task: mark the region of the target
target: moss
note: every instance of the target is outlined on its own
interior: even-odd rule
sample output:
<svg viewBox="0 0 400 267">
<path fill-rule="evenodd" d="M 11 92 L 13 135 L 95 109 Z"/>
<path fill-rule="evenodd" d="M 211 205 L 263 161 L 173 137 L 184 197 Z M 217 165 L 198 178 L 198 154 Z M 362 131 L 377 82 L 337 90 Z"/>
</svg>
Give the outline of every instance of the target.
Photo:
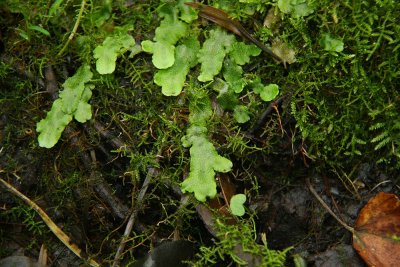
<svg viewBox="0 0 400 267">
<path fill-rule="evenodd" d="M 64 140 L 52 150 L 43 150 L 38 147 L 35 125 L 45 114 L 53 102 L 45 92 L 45 67 L 49 64 L 53 65 L 59 86 L 83 63 L 89 64 L 94 72 L 93 50 L 109 36 L 117 26 L 133 25 L 133 30 L 127 32 L 138 42 L 152 39 L 160 19 L 153 14 L 161 1 L 136 1 L 130 6 L 121 1 L 88 1 L 75 37 L 68 46 L 63 56 L 57 56 L 67 39 L 75 23 L 80 1 L 62 1 L 56 16 L 48 17 L 51 8 L 46 1 L 7 1 L 0 3 L 1 23 L 9 26 L 0 30 L 5 49 L 0 51 L 2 59 L 8 59 L 0 64 L 0 102 L 2 114 L 0 118 L 0 159 L 8 165 L 4 170 L 9 177 L 24 176 L 32 170 L 36 180 L 23 179 L 24 189 L 31 198 L 45 196 L 54 209 L 71 215 L 66 226 L 89 219 L 88 248 L 111 259 L 121 235 L 117 230 L 121 226 L 108 212 L 90 189 L 91 180 L 70 140 L 74 136 L 79 138 L 82 151 L 95 153 L 102 174 L 126 203 L 130 204 L 150 166 L 157 168 L 159 174 L 152 183 L 143 206 L 149 214 L 144 220 L 148 227 L 145 231 L 133 233 L 131 257 L 137 257 L 151 245 L 149 238 L 156 234 L 165 239 L 175 230 L 181 230 L 185 237 L 194 236 L 203 246 L 199 263 L 222 261 L 218 255 L 234 255 L 235 240 L 222 239 L 214 244 L 206 237 L 201 222 L 196 220 L 195 207 L 190 205 L 179 210 L 180 198 L 171 193 L 171 185 L 178 185 L 189 172 L 189 151 L 182 146 L 181 139 L 189 126 L 189 86 L 197 88 L 211 101 L 213 111 L 207 122 L 207 137 L 221 155 L 227 155 L 233 163 L 233 175 L 238 189 L 247 191 L 250 201 L 257 196 L 265 182 L 256 172 L 270 171 L 268 178 L 274 176 L 272 164 L 282 168 L 303 157 L 312 158 L 315 167 L 327 172 L 336 172 L 350 179 L 360 162 L 375 163 L 391 170 L 399 170 L 400 123 L 399 80 L 400 27 L 398 23 L 399 1 L 310 1 L 313 12 L 301 17 L 275 10 L 276 21 L 273 29 L 265 30 L 260 24 L 270 8 L 277 5 L 277 1 L 247 1 L 254 4 L 222 0 L 209 2 L 227 10 L 266 44 L 281 43 L 296 52 L 296 61 L 286 69 L 264 56 L 252 57 L 248 65 L 243 65 L 243 81 L 240 98 L 235 96 L 235 104 L 245 107 L 250 120 L 240 125 L 235 121 L 231 110 L 223 110 L 218 103 L 218 92 L 213 91 L 214 85 L 197 82 L 201 67 L 196 66 L 190 70 L 181 93 L 175 97 L 165 97 L 153 81 L 155 70 L 151 63 L 151 57 L 143 53 L 130 58 L 128 52 L 117 59 L 116 71 L 107 75 L 94 74 L 93 82 L 97 84 L 90 101 L 94 121 L 101 122 L 112 132 L 120 137 L 126 147 L 113 148 L 88 122 L 83 125 L 71 123 L 72 134 L 64 135 Z M 252 89 L 249 83 L 257 78 L 265 84 L 277 84 L 283 97 L 281 106 L 273 111 L 256 134 L 250 134 L 258 119 L 268 107 Z M 265 253 L 266 249 L 255 242 L 252 221 L 242 220 L 237 227 L 219 224 L 221 236 L 229 232 L 235 236 L 244 235 L 240 242 L 249 246 L 255 254 Z M 214 25 L 205 26 L 196 21 L 196 31 L 203 33 L 213 29 Z M 291 175 L 283 172 L 277 178 L 284 184 L 290 183 Z M 336 40 L 337 48 L 327 49 L 326 40 Z M 0 230 L 0 242 L 8 242 L 7 232 Z M 48 36 L 28 25 L 40 26 L 49 32 Z M 3 215 L 14 223 L 19 220 L 12 217 L 12 212 Z M 200 34 L 199 40 L 203 43 L 208 34 Z M 77 188 L 83 190 L 83 197 L 75 194 Z M 26 223 L 27 227 L 37 221 L 33 220 Z M 219 73 L 217 79 L 223 79 L 223 74 Z M 31 213 L 27 212 L 24 216 L 30 218 Z M 233 101 L 228 94 L 226 101 Z M 83 207 L 77 207 L 76 203 L 82 203 Z M 278 258 L 283 255 L 275 251 Z"/>
<path fill-rule="evenodd" d="M 308 154 L 320 163 L 348 168 L 360 161 L 389 163 L 394 169 L 398 163 L 398 126 L 394 118 L 399 110 L 395 100 L 399 98 L 398 87 L 399 66 L 396 62 L 399 58 L 399 34 L 400 28 L 397 24 L 396 14 L 400 9 L 400 5 L 394 1 L 373 1 L 333 3 L 329 1 L 319 1 L 314 13 L 302 19 L 294 19 L 285 15 L 281 22 L 280 30 L 282 31 L 284 40 L 296 49 L 298 62 L 291 66 L 287 78 L 277 74 L 274 82 L 279 84 L 287 94 L 291 94 L 291 112 L 296 120 L 296 126 L 301 132 L 296 138 L 305 143 Z M 344 42 L 343 52 L 326 51 L 320 45 L 320 40 L 328 33 Z"/>
</svg>

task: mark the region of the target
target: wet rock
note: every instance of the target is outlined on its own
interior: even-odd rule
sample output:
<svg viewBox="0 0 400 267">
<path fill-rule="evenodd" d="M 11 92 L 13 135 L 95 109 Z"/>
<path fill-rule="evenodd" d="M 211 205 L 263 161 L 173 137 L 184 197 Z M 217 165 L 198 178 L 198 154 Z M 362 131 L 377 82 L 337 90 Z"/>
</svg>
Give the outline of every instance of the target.
<svg viewBox="0 0 400 267">
<path fill-rule="evenodd" d="M 195 252 L 195 245 L 189 241 L 181 240 L 177 241 L 167 241 L 158 246 L 153 250 L 144 258 L 136 262 L 132 267 L 142 267 L 146 266 L 151 267 L 176 267 L 180 266 L 183 267 L 188 265 L 181 262 L 188 260 L 194 256 Z"/>
<path fill-rule="evenodd" d="M 12 266 L 25 267 L 39 267 L 39 265 L 35 260 L 25 256 L 10 256 L 0 260 L 0 267 L 8 267 Z"/>
</svg>

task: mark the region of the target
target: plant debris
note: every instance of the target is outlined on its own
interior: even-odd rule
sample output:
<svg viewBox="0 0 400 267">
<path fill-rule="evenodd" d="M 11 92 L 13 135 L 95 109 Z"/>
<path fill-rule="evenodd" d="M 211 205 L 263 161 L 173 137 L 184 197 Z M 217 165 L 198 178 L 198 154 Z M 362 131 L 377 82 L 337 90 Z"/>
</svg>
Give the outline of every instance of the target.
<svg viewBox="0 0 400 267">
<path fill-rule="evenodd" d="M 383 192 L 380 192 L 368 201 L 368 202 L 362 209 L 359 214 L 354 226 L 353 242 L 353 246 L 369 266 L 400 266 L 400 260 L 400 200 L 396 195 Z"/>
</svg>

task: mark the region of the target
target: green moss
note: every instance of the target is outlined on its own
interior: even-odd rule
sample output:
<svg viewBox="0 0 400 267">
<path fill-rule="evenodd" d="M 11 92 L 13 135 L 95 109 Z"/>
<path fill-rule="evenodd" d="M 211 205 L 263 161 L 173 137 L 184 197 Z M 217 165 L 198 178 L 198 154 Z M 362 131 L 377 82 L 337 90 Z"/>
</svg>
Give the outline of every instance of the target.
<svg viewBox="0 0 400 267">
<path fill-rule="evenodd" d="M 315 33 L 310 33 L 311 47 L 311 52 L 299 53 L 299 66 L 289 74 L 288 79 L 290 88 L 295 88 L 292 98 L 292 113 L 301 132 L 301 138 L 306 140 L 309 154 L 316 159 L 327 162 L 333 165 L 350 165 L 357 161 L 364 160 L 377 162 L 384 161 L 391 161 L 396 154 L 398 144 L 397 140 L 398 132 L 395 120 L 391 119 L 395 109 L 393 100 L 400 98 L 394 80 L 399 74 L 399 65 L 394 63 L 399 54 L 399 38 L 400 28 L 396 23 L 396 10 L 400 10 L 400 6 L 392 1 L 378 2 L 371 1 L 360 3 L 352 3 L 346 2 L 332 9 L 327 3 L 321 3 L 318 8 L 323 16 L 312 16 L 308 22 L 319 28 Z M 322 36 L 327 32 L 340 37 L 344 44 L 344 50 L 340 52 L 323 51 L 325 47 L 319 47 L 317 40 L 318 36 Z M 385 133 L 377 129 L 385 129 Z"/>
<path fill-rule="evenodd" d="M 189 149 L 182 146 L 182 136 L 185 145 L 194 147 L 194 154 L 223 155 L 230 159 L 238 187 L 244 187 L 250 202 L 264 183 L 254 173 L 265 165 L 283 164 L 281 158 L 292 153 L 300 159 L 302 154 L 313 159 L 314 166 L 326 172 L 335 171 L 351 178 L 359 162 L 380 163 L 381 167 L 399 171 L 400 117 L 399 75 L 400 27 L 398 23 L 400 4 L 396 1 L 282 1 L 246 0 L 241 1 L 215 0 L 208 3 L 226 10 L 267 45 L 277 43 L 294 50 L 296 61 L 287 69 L 261 54 L 245 41 L 228 33 L 212 24 L 204 25 L 200 20 L 192 21 L 194 13 L 180 1 L 135 1 L 131 6 L 123 1 L 87 1 L 82 19 L 74 37 L 61 57 L 56 56 L 67 40 L 76 20 L 80 1 L 5 1 L 0 4 L 2 15 L 0 22 L 10 27 L 2 31 L 2 58 L 11 60 L 0 62 L 0 102 L 3 114 L 0 123 L 6 122 L 0 133 L 2 151 L 0 155 L 9 176 L 20 175 L 25 166 L 18 157 L 34 154 L 39 183 L 25 193 L 38 198 L 50 190 L 45 199 L 57 209 L 66 208 L 78 222 L 82 213 L 73 203 L 84 203 L 90 216 L 99 216 L 90 226 L 88 248 L 99 251 L 103 240 L 119 240 L 118 224 L 103 218 L 112 217 L 98 208 L 99 202 L 90 190 L 90 181 L 71 142 L 64 142 L 61 146 L 45 151 L 37 146 L 36 123 L 44 116 L 54 102 L 45 92 L 45 66 L 52 64 L 58 86 L 74 74 L 79 66 L 86 63 L 93 70 L 96 62 L 92 51 L 123 25 L 132 25 L 124 33 L 130 44 L 153 40 L 150 46 L 174 39 L 173 64 L 178 61 L 180 68 L 168 68 L 156 74 L 150 54 L 125 53 L 112 58 L 112 74 L 102 75 L 94 73 L 91 82 L 96 85 L 92 97 L 84 96 L 85 103 L 90 104 L 94 120 L 102 123 L 123 141 L 123 147 L 115 148 L 89 124 L 71 123 L 72 136 L 80 140 L 84 154 L 89 150 L 96 155 L 100 170 L 110 184 L 121 186 L 126 203 L 131 203 L 131 198 L 139 189 L 149 167 L 156 167 L 159 174 L 153 181 L 144 206 L 149 208 L 151 217 L 145 217 L 150 230 L 133 234 L 132 247 L 148 248 L 137 244 L 153 245 L 146 239 L 154 233 L 165 239 L 174 230 L 183 230 L 186 236 L 195 236 L 203 244 L 197 266 L 206 266 L 227 261 L 242 262 L 234 247 L 240 243 L 254 254 L 282 262 L 285 254 L 256 244 L 252 222 L 243 220 L 236 226 L 227 226 L 220 220 L 217 225 L 220 236 L 231 235 L 235 238 L 222 238 L 214 244 L 203 239 L 201 226 L 193 226 L 192 220 L 198 218 L 192 205 L 176 211 L 181 200 L 170 192 L 171 184 L 178 186 L 190 172 Z M 269 104 L 268 92 L 262 91 L 269 84 L 276 84 L 283 99 L 282 105 L 271 113 L 256 135 L 248 134 Z M 156 28 L 165 17 L 183 24 L 185 29 L 168 36 L 157 34 Z M 217 31 L 219 35 L 210 46 L 223 45 L 223 57 L 215 67 L 204 57 L 211 54 L 208 36 L 213 36 Z M 200 103 L 191 95 L 190 88 L 197 88 L 198 99 L 207 99 L 207 114 L 188 111 Z M 261 25 L 270 7 L 275 7 L 276 23 L 273 29 L 265 29 Z M 198 62 L 197 42 L 192 51 L 185 51 L 188 33 L 200 43 L 202 67 Z M 26 224 L 33 225 L 35 235 L 46 234 L 35 218 Z M 116 244 L 104 248 L 104 255 L 114 255 Z M 84 189 L 85 197 L 81 198 L 73 193 L 76 186 Z M 277 178 L 285 183 L 294 177 L 281 175 Z M 165 97 L 157 84 L 162 86 L 172 97 Z M 193 116 L 202 121 L 202 125 L 193 126 Z M 0 231 L 0 242 L 5 242 L 7 233 Z M 169 74 L 167 70 L 176 74 L 176 79 L 168 80 Z M 177 3 L 180 7 L 179 12 L 169 9 Z M 177 226 L 180 218 L 184 218 L 182 229 Z M 203 193 L 201 197 L 215 194 L 213 183 L 212 193 Z M 90 116 L 77 116 L 83 122 Z M 86 104 L 83 115 L 90 113 Z M 32 215 L 30 211 L 23 215 L 27 218 Z M 254 89 L 258 80 L 262 86 Z M 196 169 L 197 177 L 202 174 Z"/>
<path fill-rule="evenodd" d="M 250 265 L 270 267 L 275 266 L 284 266 L 287 252 L 291 249 L 283 251 L 277 251 L 268 248 L 267 243 L 261 245 L 256 243 L 255 244 L 253 223 L 251 220 L 241 220 L 237 225 L 227 225 L 220 219 L 215 219 L 215 225 L 219 240 L 214 240 L 214 245 L 206 247 L 207 246 L 202 246 L 199 253 L 196 255 L 198 260 L 191 265 L 194 266 L 210 266 L 215 264 L 221 260 L 224 260 L 225 264 L 234 263 L 240 266 L 246 266 L 248 262 Z"/>
</svg>

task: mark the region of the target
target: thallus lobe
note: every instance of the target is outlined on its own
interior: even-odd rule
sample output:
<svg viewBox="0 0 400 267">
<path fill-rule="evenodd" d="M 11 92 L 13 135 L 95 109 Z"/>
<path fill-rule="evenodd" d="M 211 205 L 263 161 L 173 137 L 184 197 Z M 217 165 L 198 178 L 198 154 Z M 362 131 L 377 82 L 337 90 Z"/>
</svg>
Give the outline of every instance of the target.
<svg viewBox="0 0 400 267">
<path fill-rule="evenodd" d="M 199 16 L 203 18 L 213 22 L 228 30 L 245 39 L 253 43 L 263 51 L 279 62 L 283 62 L 283 60 L 258 40 L 249 33 L 240 23 L 240 22 L 234 19 L 230 18 L 227 13 L 219 9 L 206 5 L 198 3 L 190 2 L 185 3 L 185 4 L 198 10 L 199 10 Z"/>
</svg>

